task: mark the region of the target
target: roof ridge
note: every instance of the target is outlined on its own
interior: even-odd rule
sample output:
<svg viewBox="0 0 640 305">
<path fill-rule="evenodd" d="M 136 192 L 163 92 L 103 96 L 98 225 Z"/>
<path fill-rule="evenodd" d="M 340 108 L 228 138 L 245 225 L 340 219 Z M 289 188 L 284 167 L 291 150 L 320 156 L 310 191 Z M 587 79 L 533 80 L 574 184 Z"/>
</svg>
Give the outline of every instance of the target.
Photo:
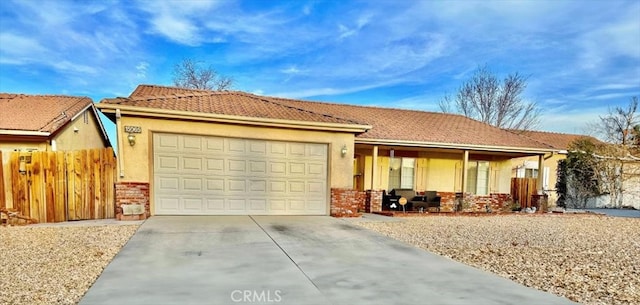
<svg viewBox="0 0 640 305">
<path fill-rule="evenodd" d="M 74 103 L 64 108 L 61 113 L 54 117 L 39 128 L 40 132 L 41 131 L 47 126 L 52 123 L 52 129 L 56 131 L 59 126 L 57 123 L 61 121 L 67 121 L 67 117 L 70 121 L 76 113 L 70 114 L 66 112 L 68 111 L 77 105 L 82 103 L 84 99 L 88 99 L 90 104 L 94 102 L 88 97 L 81 97 L 69 96 L 69 97 L 77 99 Z"/>
<path fill-rule="evenodd" d="M 557 149 L 557 148 L 550 144 L 545 142 L 540 141 L 529 136 L 521 133 L 517 133 L 516 131 L 524 131 L 522 130 L 516 130 L 512 129 L 498 128 L 500 129 L 513 134 L 517 136 L 523 137 L 547 147 L 553 149 Z"/>
<path fill-rule="evenodd" d="M 90 97 L 86 96 L 66 95 L 62 94 L 34 94 L 18 93 L 0 92 L 0 95 L 4 94 L 12 96 L 12 98 L 19 97 L 55 97 L 72 98 L 76 98 L 80 99 L 85 98 L 89 98 L 90 100 Z"/>
<path fill-rule="evenodd" d="M 304 100 L 291 98 L 275 97 L 270 98 L 278 99 L 301 102 L 305 102 L 320 103 L 330 105 L 346 106 L 350 107 L 363 108 L 368 108 L 388 110 L 406 111 L 410 112 L 427 113 L 440 114 L 458 116 L 467 117 L 463 115 L 455 113 L 451 113 L 436 111 L 419 110 L 394 107 L 389 107 L 369 105 L 361 105 L 341 103 L 336 102 L 324 101 L 318 101 Z"/>
<path fill-rule="evenodd" d="M 545 134 L 565 135 L 574 136 L 592 137 L 589 135 L 574 133 L 568 133 L 551 131 L 539 130 L 522 130 L 508 129 L 504 129 L 506 130 L 514 132 L 520 132 L 525 133 L 527 132 Z"/>
</svg>

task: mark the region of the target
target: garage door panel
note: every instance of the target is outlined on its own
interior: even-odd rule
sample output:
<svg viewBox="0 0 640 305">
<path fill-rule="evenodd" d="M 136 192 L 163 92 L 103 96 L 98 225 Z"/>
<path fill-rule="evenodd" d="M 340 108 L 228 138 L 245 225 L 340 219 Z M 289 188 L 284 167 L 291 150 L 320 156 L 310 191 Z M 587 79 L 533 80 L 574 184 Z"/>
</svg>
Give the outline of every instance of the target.
<svg viewBox="0 0 640 305">
<path fill-rule="evenodd" d="M 307 189 L 308 195 L 315 196 L 320 196 L 326 192 L 326 184 L 323 182 L 316 182 L 310 181 L 312 182 L 307 182 Z"/>
<path fill-rule="evenodd" d="M 155 214 L 216 215 L 325 215 L 327 211 L 327 144 L 284 142 L 262 140 L 199 136 L 154 134 L 154 210 Z"/>
<path fill-rule="evenodd" d="M 228 165 L 227 169 L 227 173 L 232 175 L 236 174 L 242 175 L 246 175 L 246 160 L 230 159 L 226 161 Z"/>
<path fill-rule="evenodd" d="M 265 156 L 267 153 L 267 146 L 266 141 L 255 140 L 251 140 L 249 144 L 249 155 L 260 156 Z"/>
<path fill-rule="evenodd" d="M 312 211 L 324 211 L 325 209 L 326 204 L 324 201 L 318 200 L 308 200 L 307 203 L 307 210 Z"/>
<path fill-rule="evenodd" d="M 158 184 L 155 186 L 157 187 L 159 192 L 163 192 L 174 193 L 178 191 L 179 191 L 179 186 L 180 180 L 178 177 L 170 176 L 160 176 L 157 178 Z"/>
<path fill-rule="evenodd" d="M 301 143 L 289 143 L 289 156 L 294 157 L 304 157 L 306 154 L 306 145 Z"/>
<path fill-rule="evenodd" d="M 227 187 L 226 191 L 231 192 L 231 193 L 236 192 L 236 193 L 241 192 L 243 193 L 248 191 L 247 188 L 247 184 L 245 180 L 233 179 L 228 179 L 227 182 L 228 187 Z"/>
<path fill-rule="evenodd" d="M 180 198 L 164 196 L 160 196 L 160 197 L 155 198 L 154 202 L 156 206 L 156 210 L 158 210 L 162 211 L 166 213 L 172 213 L 172 212 L 176 213 L 181 210 L 180 209 Z"/>
<path fill-rule="evenodd" d="M 199 172 L 203 170 L 203 159 L 200 157 L 182 157 L 181 165 L 180 169 L 186 171 L 197 171 Z"/>
<path fill-rule="evenodd" d="M 306 208 L 306 201 L 302 199 L 290 199 L 289 202 L 289 206 L 291 211 L 298 211 L 300 212 L 305 210 Z"/>
<path fill-rule="evenodd" d="M 182 149 L 185 151 L 190 151 L 201 152 L 202 150 L 202 137 L 196 136 L 183 136 L 182 139 Z"/>
<path fill-rule="evenodd" d="M 203 183 L 202 178 L 197 177 L 199 178 L 183 178 L 182 181 L 182 190 L 189 192 L 199 192 L 203 191 Z"/>
<path fill-rule="evenodd" d="M 287 189 L 287 185 L 286 181 L 272 181 L 274 180 L 270 181 L 270 186 L 269 191 L 274 194 L 279 193 L 283 195 L 286 194 Z"/>
<path fill-rule="evenodd" d="M 265 199 L 250 199 L 249 202 L 249 210 L 252 212 L 266 212 L 267 210 L 267 200 Z"/>
<path fill-rule="evenodd" d="M 305 194 L 305 182 L 303 181 L 290 181 L 288 185 L 289 186 L 288 191 L 290 194 L 300 196 L 304 196 Z"/>
<path fill-rule="evenodd" d="M 156 150 L 169 151 L 177 151 L 179 150 L 178 139 L 178 135 L 161 134 L 156 137 L 156 138 L 155 144 Z"/>
<path fill-rule="evenodd" d="M 227 139 L 228 143 L 228 151 L 232 153 L 239 153 L 244 154 L 246 150 L 246 141 L 243 139 Z"/>
<path fill-rule="evenodd" d="M 305 175 L 305 170 L 306 164 L 302 162 L 289 162 L 289 174 L 292 175 Z"/>
<path fill-rule="evenodd" d="M 157 155 L 156 162 L 157 172 L 177 171 L 179 169 L 179 165 L 180 161 L 178 156 L 159 155 L 158 157 Z"/>
<path fill-rule="evenodd" d="M 326 162 L 327 150 L 327 145 L 317 144 L 308 144 L 306 148 L 307 150 L 307 156 L 314 159 L 325 160 Z"/>
<path fill-rule="evenodd" d="M 287 165 L 285 161 L 271 161 L 269 164 L 269 170 L 268 175 L 281 176 L 287 175 L 286 174 Z"/>
<path fill-rule="evenodd" d="M 273 199 L 269 200 L 269 207 L 271 211 L 284 212 L 286 211 L 287 201 L 286 199 Z"/>
<path fill-rule="evenodd" d="M 208 137 L 206 138 L 205 139 L 205 148 L 204 152 L 207 153 L 214 153 L 218 154 L 225 151 L 224 139 L 220 138 L 216 138 Z"/>
<path fill-rule="evenodd" d="M 225 179 L 221 178 L 206 178 L 206 187 L 205 191 L 210 192 L 224 192 Z"/>
<path fill-rule="evenodd" d="M 196 212 L 201 212 L 203 209 L 203 199 L 201 198 L 185 198 L 183 201 L 183 210 L 189 212 L 195 213 Z"/>
<path fill-rule="evenodd" d="M 224 166 L 225 160 L 222 158 L 214 158 L 208 157 L 206 158 L 205 159 L 206 169 L 209 175 L 210 174 L 223 174 L 224 172 Z"/>
<path fill-rule="evenodd" d="M 206 209 L 208 212 L 215 213 L 224 212 L 225 210 L 225 200 L 222 198 L 217 198 L 213 199 L 207 199 L 206 204 Z"/>
<path fill-rule="evenodd" d="M 286 155 L 287 147 L 285 143 L 277 142 L 270 142 L 268 145 L 270 156 L 277 157 L 286 157 Z"/>
<path fill-rule="evenodd" d="M 267 181 L 265 180 L 250 180 L 249 183 L 249 190 L 252 194 L 253 195 L 256 193 L 266 193 L 267 189 Z"/>
<path fill-rule="evenodd" d="M 246 209 L 246 199 L 241 199 L 235 198 L 237 199 L 232 198 L 227 200 L 227 209 L 231 211 L 245 211 Z"/>
</svg>

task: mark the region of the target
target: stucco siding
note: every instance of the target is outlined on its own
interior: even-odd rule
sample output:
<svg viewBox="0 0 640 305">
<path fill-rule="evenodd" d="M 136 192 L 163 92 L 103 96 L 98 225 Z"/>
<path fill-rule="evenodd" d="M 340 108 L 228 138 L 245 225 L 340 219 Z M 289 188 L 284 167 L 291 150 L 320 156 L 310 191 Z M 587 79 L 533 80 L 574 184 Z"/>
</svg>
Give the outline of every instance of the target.
<svg viewBox="0 0 640 305">
<path fill-rule="evenodd" d="M 54 138 L 58 151 L 66 151 L 86 149 L 105 148 L 105 142 L 98 122 L 91 109 L 87 109 L 57 134 Z"/>
</svg>

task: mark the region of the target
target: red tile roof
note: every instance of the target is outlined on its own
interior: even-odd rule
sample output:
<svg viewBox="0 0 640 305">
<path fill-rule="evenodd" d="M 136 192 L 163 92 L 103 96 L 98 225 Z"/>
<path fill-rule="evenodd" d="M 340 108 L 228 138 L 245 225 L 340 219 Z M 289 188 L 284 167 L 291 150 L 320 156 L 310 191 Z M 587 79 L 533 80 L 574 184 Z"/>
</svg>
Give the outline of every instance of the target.
<svg viewBox="0 0 640 305">
<path fill-rule="evenodd" d="M 77 114 L 88 106 L 92 104 L 92 100 L 87 97 L 79 97 L 55 95 L 32 95 L 20 94 L 0 93 L 0 129 L 11 130 L 30 131 L 34 131 L 54 133 L 72 119 Z"/>
<path fill-rule="evenodd" d="M 538 131 L 511 131 L 513 132 L 527 137 L 539 142 L 549 145 L 555 149 L 562 150 L 567 150 L 570 144 L 576 140 L 583 138 L 586 138 L 596 143 L 600 143 L 600 141 L 593 137 L 585 135 L 575 134 L 556 133 L 552 132 Z"/>
<path fill-rule="evenodd" d="M 362 139 L 376 139 L 398 141 L 407 141 L 486 146 L 516 147 L 529 148 L 549 148 L 548 146 L 501 129 L 461 115 L 444 113 L 376 107 L 301 101 L 278 98 L 270 98 L 281 103 L 298 107 L 304 107 L 311 110 L 349 118 L 371 125 L 372 129 L 356 137 Z"/>
<path fill-rule="evenodd" d="M 180 88 L 149 85 L 139 85 L 129 98 L 105 99 L 102 103 L 166 109 L 183 111 L 213 113 L 253 117 L 372 125 L 372 129 L 357 135 L 358 139 L 380 140 L 431 143 L 542 149 L 550 149 L 550 146 L 531 139 L 460 115 L 410 110 L 307 101 L 261 96 L 240 92 L 195 90 Z"/>
<path fill-rule="evenodd" d="M 350 124 L 359 124 L 359 122 L 330 115 L 315 112 L 302 108 L 285 105 L 275 102 L 268 98 L 242 92 L 232 91 L 213 91 L 141 85 L 132 94 L 129 98 L 104 99 L 101 103 L 112 104 L 180 111 L 217 114 L 248 117 L 329 123 Z"/>
</svg>

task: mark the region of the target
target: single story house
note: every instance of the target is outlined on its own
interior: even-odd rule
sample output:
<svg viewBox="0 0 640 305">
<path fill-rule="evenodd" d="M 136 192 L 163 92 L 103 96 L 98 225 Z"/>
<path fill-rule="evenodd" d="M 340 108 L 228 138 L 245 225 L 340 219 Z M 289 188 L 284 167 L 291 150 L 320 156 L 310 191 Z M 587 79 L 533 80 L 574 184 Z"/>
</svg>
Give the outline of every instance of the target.
<svg viewBox="0 0 640 305">
<path fill-rule="evenodd" d="M 61 151 L 111 147 L 110 143 L 93 102 L 90 98 L 84 97 L 53 95 L 36 95 L 0 93 L 0 151 Z"/>
<path fill-rule="evenodd" d="M 117 214 L 126 209 L 140 209 L 145 215 L 184 215 L 205 214 L 228 215 L 246 214 L 297 215 L 346 215 L 356 213 L 360 210 L 380 211 L 383 192 L 398 188 L 438 192 L 443 202 L 443 210 L 452 209 L 456 193 L 472 204 L 471 209 L 484 209 L 485 204 L 502 205 L 509 198 L 512 158 L 535 156 L 541 163 L 545 154 L 554 151 L 547 145 L 460 115 L 408 110 L 307 101 L 261 96 L 242 92 L 226 91 L 219 92 L 140 84 L 128 98 L 103 99 L 97 106 L 117 126 L 120 181 L 116 185 Z"/>
<path fill-rule="evenodd" d="M 36 95 L 5 93 L 0 93 L 0 207 L 14 207 L 12 192 L 10 160 L 10 154 L 15 151 L 25 153 L 19 157 L 29 163 L 31 152 L 36 151 L 72 151 L 84 149 L 105 148 L 111 145 L 94 104 L 90 98 L 86 97 L 55 95 Z"/>
<path fill-rule="evenodd" d="M 542 168 L 542 173 L 540 173 L 538 160 L 534 157 L 525 157 L 512 159 L 512 176 L 519 178 L 542 178 L 542 183 L 541 188 L 544 193 L 549 195 L 548 202 L 550 206 L 555 206 L 558 197 L 556 191 L 558 161 L 565 159 L 567 157 L 569 146 L 575 141 L 586 137 L 595 143 L 599 143 L 600 141 L 592 137 L 584 135 L 548 132 L 540 131 L 513 131 L 519 134 L 541 143 L 548 145 L 552 148 L 552 152 L 545 155 Z"/>
</svg>

